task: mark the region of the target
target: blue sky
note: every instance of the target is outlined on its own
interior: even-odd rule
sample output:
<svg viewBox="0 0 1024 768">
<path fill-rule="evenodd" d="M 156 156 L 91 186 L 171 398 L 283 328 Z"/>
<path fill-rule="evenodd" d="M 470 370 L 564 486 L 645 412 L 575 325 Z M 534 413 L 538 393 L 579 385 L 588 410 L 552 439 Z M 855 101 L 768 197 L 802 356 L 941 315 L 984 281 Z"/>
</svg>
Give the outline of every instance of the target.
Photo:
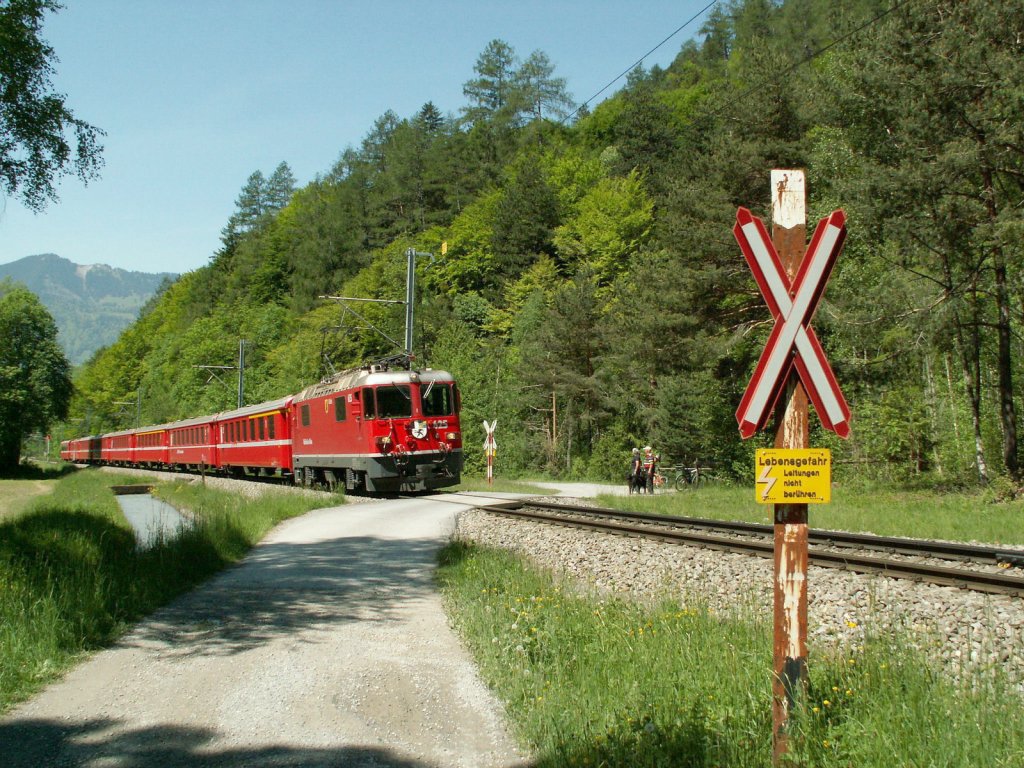
<svg viewBox="0 0 1024 768">
<path fill-rule="evenodd" d="M 38 253 L 54 253 L 81 264 L 104 263 L 131 270 L 184 272 L 203 266 L 218 247 L 220 233 L 249 174 L 258 169 L 268 176 L 282 159 L 290 165 L 300 186 L 328 170 L 347 146 L 357 146 L 379 116 L 389 109 L 409 118 L 428 100 L 445 113 L 456 114 L 465 103 L 461 85 L 474 76 L 472 65 L 490 40 L 500 37 L 523 58 L 538 48 L 547 54 L 577 102 L 585 101 L 706 6 L 709 0 L 515 0 L 511 2 L 376 0 L 64 0 L 65 9 L 47 18 L 43 35 L 59 57 L 54 84 L 76 116 L 106 131 L 102 176 L 85 186 L 72 175 L 59 182 L 60 200 L 34 215 L 12 198 L 0 199 L 0 264 Z M 685 41 L 698 35 L 705 13 L 644 61 L 645 66 L 669 64 Z M 604 97 L 623 86 L 620 80 Z"/>
</svg>

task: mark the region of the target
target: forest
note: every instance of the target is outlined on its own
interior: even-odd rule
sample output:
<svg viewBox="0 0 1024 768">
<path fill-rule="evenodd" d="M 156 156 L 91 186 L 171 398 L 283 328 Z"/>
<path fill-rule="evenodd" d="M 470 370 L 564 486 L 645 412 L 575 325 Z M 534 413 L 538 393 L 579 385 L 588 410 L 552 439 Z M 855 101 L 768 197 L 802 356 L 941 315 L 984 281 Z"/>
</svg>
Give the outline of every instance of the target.
<svg viewBox="0 0 1024 768">
<path fill-rule="evenodd" d="M 838 470 L 872 478 L 954 487 L 989 483 L 1012 489 L 1021 480 L 1016 413 L 1024 345 L 1024 4 L 1014 0 L 733 0 L 719 3 L 667 68 L 634 68 L 619 91 L 592 107 L 579 106 L 543 51 L 523 54 L 499 38 L 487 45 L 464 84 L 465 105 L 455 114 L 442 114 L 428 98 L 415 115 L 384 114 L 319 177 L 299 188 L 286 162 L 251 173 L 207 265 L 183 276 L 151 301 L 131 328 L 77 371 L 68 435 L 174 420 L 235 407 L 235 372 L 213 381 L 204 365 L 234 366 L 245 339 L 247 404 L 291 394 L 326 374 L 399 352 L 369 325 L 402 339 L 404 311 L 399 305 L 359 304 L 357 317 L 327 295 L 404 300 L 407 248 L 434 255 L 417 260 L 416 365 L 452 370 L 462 389 L 467 471 L 483 466 L 483 420 L 497 420 L 498 474 L 621 479 L 631 447 L 651 443 L 669 464 L 698 461 L 749 479 L 754 448 L 769 445 L 770 435 L 740 440 L 734 413 L 773 324 L 731 231 L 739 205 L 770 221 L 770 169 L 806 169 L 810 227 L 836 208 L 846 211 L 849 235 L 813 324 L 852 410 L 850 439 L 839 440 L 812 419 L 812 446 L 831 448 Z"/>
</svg>

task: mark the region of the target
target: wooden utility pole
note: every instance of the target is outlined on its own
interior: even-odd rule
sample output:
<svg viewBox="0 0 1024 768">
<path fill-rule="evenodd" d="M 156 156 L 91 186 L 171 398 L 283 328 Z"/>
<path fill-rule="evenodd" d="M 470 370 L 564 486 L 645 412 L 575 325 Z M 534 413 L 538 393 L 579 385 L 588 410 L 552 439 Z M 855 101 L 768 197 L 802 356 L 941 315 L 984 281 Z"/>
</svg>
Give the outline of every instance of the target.
<svg viewBox="0 0 1024 768">
<path fill-rule="evenodd" d="M 808 541 L 808 504 L 775 504 L 774 509 L 774 548 L 773 717 L 773 764 L 777 764 L 788 749 L 787 724 L 789 710 L 805 692 L 807 679 L 807 599 Z M 805 175 L 802 170 L 773 170 L 771 174 L 772 202 L 772 241 L 790 281 L 794 281 L 806 247 L 806 206 Z M 790 375 L 775 412 L 775 448 L 805 449 L 810 447 L 808 398 L 795 369 Z"/>
<path fill-rule="evenodd" d="M 772 170 L 771 175 L 772 205 L 772 232 L 770 237 L 763 223 L 746 208 L 739 208 L 733 232 L 776 323 L 735 415 L 744 440 L 766 426 L 774 413 L 775 448 L 756 451 L 755 499 L 774 504 L 773 764 L 779 765 L 787 749 L 787 719 L 794 704 L 805 696 L 807 680 L 807 628 L 808 502 L 827 503 L 830 498 L 830 451 L 809 446 L 809 403 L 813 403 L 822 426 L 842 438 L 849 437 L 851 413 L 824 352 L 810 324 L 846 237 L 845 213 L 838 209 L 820 221 L 806 250 L 806 220 L 805 175 L 801 170 Z M 786 473 L 785 466 L 814 467 L 808 472 Z"/>
</svg>

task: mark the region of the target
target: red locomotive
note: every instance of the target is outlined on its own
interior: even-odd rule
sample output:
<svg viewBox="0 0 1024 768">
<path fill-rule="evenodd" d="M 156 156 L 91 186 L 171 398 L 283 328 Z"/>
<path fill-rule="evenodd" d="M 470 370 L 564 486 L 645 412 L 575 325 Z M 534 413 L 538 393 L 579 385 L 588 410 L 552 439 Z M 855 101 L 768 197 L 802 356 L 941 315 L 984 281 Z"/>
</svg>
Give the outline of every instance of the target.
<svg viewBox="0 0 1024 768">
<path fill-rule="evenodd" d="M 463 463 L 458 386 L 448 372 L 437 370 L 392 369 L 387 365 L 374 365 L 335 374 L 293 396 L 209 416 L 63 441 L 60 456 L 67 461 L 148 468 L 222 472 L 234 475 L 291 476 L 296 483 L 378 492 L 427 490 L 458 484 Z"/>
</svg>

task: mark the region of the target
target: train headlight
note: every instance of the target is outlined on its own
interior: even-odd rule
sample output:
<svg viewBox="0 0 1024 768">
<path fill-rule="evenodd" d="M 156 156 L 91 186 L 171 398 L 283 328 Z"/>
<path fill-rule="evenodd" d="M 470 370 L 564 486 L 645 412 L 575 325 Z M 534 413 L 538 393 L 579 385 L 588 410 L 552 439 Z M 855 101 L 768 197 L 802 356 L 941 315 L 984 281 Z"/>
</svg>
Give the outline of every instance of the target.
<svg viewBox="0 0 1024 768">
<path fill-rule="evenodd" d="M 448 432 L 446 435 L 446 439 L 449 441 L 459 440 L 461 437 L 460 433 L 456 432 Z"/>
</svg>

